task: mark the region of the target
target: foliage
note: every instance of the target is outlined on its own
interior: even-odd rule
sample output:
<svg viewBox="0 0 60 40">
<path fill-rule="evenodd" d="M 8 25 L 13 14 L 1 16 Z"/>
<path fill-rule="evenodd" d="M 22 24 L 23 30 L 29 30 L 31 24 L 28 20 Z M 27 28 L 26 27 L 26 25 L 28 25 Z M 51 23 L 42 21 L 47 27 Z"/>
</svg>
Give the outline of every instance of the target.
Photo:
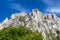
<svg viewBox="0 0 60 40">
<path fill-rule="evenodd" d="M 3 28 L 5 29 L 0 30 L 0 40 L 42 40 L 42 35 L 41 34 L 37 32 L 33 32 L 30 30 L 28 30 L 22 26 L 21 26 L 17 28 L 13 27 Z"/>
<path fill-rule="evenodd" d="M 55 36 L 55 33 L 54 35 L 50 29 L 49 32 L 50 30 L 49 35 L 46 31 L 46 36 L 47 36 L 46 40 L 60 40 L 60 33 L 56 35 L 58 36 Z"/>
<path fill-rule="evenodd" d="M 24 26 L 26 26 L 25 17 L 21 17 L 20 16 L 19 21 L 24 22 Z"/>
<path fill-rule="evenodd" d="M 25 18 L 24 17 L 20 17 L 19 21 L 24 22 Z"/>
</svg>

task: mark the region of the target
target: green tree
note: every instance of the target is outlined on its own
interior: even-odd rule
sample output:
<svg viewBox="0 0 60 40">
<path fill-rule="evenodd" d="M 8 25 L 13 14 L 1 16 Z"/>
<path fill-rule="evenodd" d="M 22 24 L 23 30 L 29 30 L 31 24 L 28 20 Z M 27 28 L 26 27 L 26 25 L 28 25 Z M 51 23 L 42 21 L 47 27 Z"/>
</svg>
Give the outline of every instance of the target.
<svg viewBox="0 0 60 40">
<path fill-rule="evenodd" d="M 10 27 L 2 29 L 1 31 L 0 29 L 0 40 L 42 40 L 43 38 L 41 34 L 37 32 L 32 32 L 31 30 L 27 30 L 25 27 L 21 26 L 17 28 L 16 28 L 12 26 L 10 26 Z"/>
</svg>

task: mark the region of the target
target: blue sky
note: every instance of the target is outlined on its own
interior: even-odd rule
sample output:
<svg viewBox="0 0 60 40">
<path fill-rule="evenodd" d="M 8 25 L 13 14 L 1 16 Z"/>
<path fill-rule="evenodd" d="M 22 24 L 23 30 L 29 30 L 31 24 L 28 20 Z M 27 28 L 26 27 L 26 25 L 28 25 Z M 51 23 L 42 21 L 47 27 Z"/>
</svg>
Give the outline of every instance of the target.
<svg viewBox="0 0 60 40">
<path fill-rule="evenodd" d="M 29 11 L 30 13 L 32 9 L 39 9 L 42 13 L 46 15 L 50 13 L 54 13 L 55 14 L 59 17 L 60 17 L 60 0 L 0 0 L 0 22 L 2 22 L 7 16 L 8 18 L 14 13 L 18 13 L 22 11 L 25 11 L 28 15 Z"/>
</svg>

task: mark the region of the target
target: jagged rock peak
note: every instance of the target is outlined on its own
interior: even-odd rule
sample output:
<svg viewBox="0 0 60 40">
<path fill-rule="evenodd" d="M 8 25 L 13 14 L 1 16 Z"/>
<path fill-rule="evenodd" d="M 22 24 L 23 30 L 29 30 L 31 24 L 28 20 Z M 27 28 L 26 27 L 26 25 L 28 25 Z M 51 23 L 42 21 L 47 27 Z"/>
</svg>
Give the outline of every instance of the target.
<svg viewBox="0 0 60 40">
<path fill-rule="evenodd" d="M 28 15 L 35 16 L 39 16 L 37 15 L 43 16 L 42 12 L 41 12 L 37 9 L 33 9 L 31 13 Z"/>
<path fill-rule="evenodd" d="M 51 31 L 54 35 L 54 36 L 57 35 L 57 31 L 59 31 L 60 33 L 60 18 L 59 18 L 54 14 L 49 14 L 46 16 L 43 15 L 42 12 L 41 12 L 37 9 L 33 9 L 31 13 L 28 15 L 26 15 L 28 14 L 24 12 L 12 14 L 11 17 L 11 19 L 6 18 L 2 23 L 2 26 L 0 23 L 0 29 L 1 29 L 5 27 L 10 27 L 8 26 L 13 25 L 17 27 L 18 26 L 22 25 L 28 29 L 33 31 L 37 31 L 41 33 L 42 33 L 43 38 L 46 39 L 48 36 L 47 35 L 48 34 L 49 35 L 50 29 Z M 47 34 L 45 33 L 47 32 Z M 49 37 L 51 37 L 50 35 Z"/>
<path fill-rule="evenodd" d="M 48 14 L 47 17 L 49 19 L 54 19 L 58 17 L 53 13 L 52 14 Z"/>
<path fill-rule="evenodd" d="M 22 17 L 27 15 L 27 13 L 23 12 L 19 13 L 16 13 L 11 15 L 11 19 L 14 19 L 20 16 L 22 16 Z"/>
<path fill-rule="evenodd" d="M 38 14 L 38 13 L 43 14 L 37 9 L 33 9 L 32 12 Z"/>
<path fill-rule="evenodd" d="M 9 20 L 7 17 L 6 18 L 3 22 L 3 23 L 7 23 Z"/>
<path fill-rule="evenodd" d="M 19 14 L 23 16 L 24 16 L 28 14 L 24 12 L 24 11 Z"/>
</svg>

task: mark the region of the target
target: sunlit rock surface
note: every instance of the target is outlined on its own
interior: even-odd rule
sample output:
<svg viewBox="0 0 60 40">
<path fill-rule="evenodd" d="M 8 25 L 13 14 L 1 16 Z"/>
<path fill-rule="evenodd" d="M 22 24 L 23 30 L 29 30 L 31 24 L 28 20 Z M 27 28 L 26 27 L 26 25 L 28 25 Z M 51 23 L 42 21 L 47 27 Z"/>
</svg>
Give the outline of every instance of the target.
<svg viewBox="0 0 60 40">
<path fill-rule="evenodd" d="M 46 16 L 43 15 L 42 12 L 41 12 L 37 9 L 33 9 L 31 13 L 28 15 L 26 15 L 28 14 L 24 12 L 12 14 L 9 20 L 7 17 L 1 24 L 0 22 L 0 29 L 5 28 L 11 26 L 11 25 L 15 27 L 20 26 L 24 26 L 28 29 L 34 31 L 39 31 L 37 32 L 42 33 L 43 39 L 43 40 L 47 40 L 47 38 L 48 37 L 50 38 L 48 40 L 50 39 L 51 40 L 52 40 L 51 36 L 48 34 L 51 34 L 52 32 L 53 36 L 57 37 L 56 36 L 60 33 L 60 18 L 58 18 L 55 14 L 51 13 L 53 14 L 49 14 Z M 46 36 L 48 35 L 50 36 Z"/>
</svg>

